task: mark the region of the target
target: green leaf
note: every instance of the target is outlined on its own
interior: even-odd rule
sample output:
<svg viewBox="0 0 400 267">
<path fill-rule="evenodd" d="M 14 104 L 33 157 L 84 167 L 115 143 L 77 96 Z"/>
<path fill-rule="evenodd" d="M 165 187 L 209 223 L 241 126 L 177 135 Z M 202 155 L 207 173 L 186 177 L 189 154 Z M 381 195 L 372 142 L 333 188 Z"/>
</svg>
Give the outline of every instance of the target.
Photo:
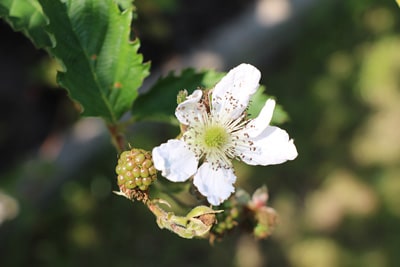
<svg viewBox="0 0 400 267">
<path fill-rule="evenodd" d="M 133 106 L 132 113 L 136 120 L 149 120 L 174 124 L 178 124 L 174 114 L 177 104 L 176 99 L 179 91 L 186 89 L 189 94 L 198 88 L 206 89 L 210 89 L 226 74 L 224 73 L 209 71 L 205 71 L 197 72 L 192 69 L 186 69 L 178 76 L 173 73 L 171 73 L 165 77 L 158 80 L 154 86 L 145 94 L 139 96 Z M 248 110 L 249 118 L 256 118 L 270 96 L 264 94 L 265 88 L 264 86 L 260 86 L 256 93 L 252 96 Z M 271 123 L 274 124 L 281 124 L 288 120 L 288 116 L 287 114 L 280 105 L 276 105 Z"/>
<path fill-rule="evenodd" d="M 261 110 L 264 106 L 266 101 L 270 98 L 275 98 L 270 96 L 269 96 L 264 93 L 265 89 L 265 86 L 260 86 L 256 93 L 252 96 L 249 106 L 248 110 L 249 118 L 253 118 L 257 117 Z M 276 104 L 274 111 L 273 116 L 271 120 L 271 124 L 276 125 L 281 124 L 287 121 L 288 121 L 289 117 L 287 113 L 284 111 L 283 107 L 278 104 Z"/>
<path fill-rule="evenodd" d="M 289 116 L 282 106 L 278 104 L 276 104 L 272 119 L 270 124 L 273 125 L 279 125 L 284 123 L 288 121 L 289 121 L 290 117 Z"/>
<path fill-rule="evenodd" d="M 39 0 L 50 23 L 46 28 L 54 41 L 54 45 L 49 52 L 58 59 L 63 67 L 63 71 L 58 73 L 58 82 L 69 91 L 71 97 L 83 106 L 83 116 L 101 116 L 109 123 L 115 124 L 118 120 L 131 106 L 138 94 L 137 90 L 141 85 L 144 79 L 148 74 L 149 64 L 143 64 L 143 57 L 137 53 L 139 46 L 139 40 L 130 41 L 132 14 L 132 5 L 126 9 L 122 11 L 116 2 L 112 0 L 81 0 L 77 1 L 71 0 L 67 1 L 55 0 Z"/>
<path fill-rule="evenodd" d="M 47 24 L 47 20 L 38 1 L 36 0 L 0 0 L 0 18 L 2 18 L 16 31 L 20 31 L 31 40 L 34 45 L 38 48 L 42 48 L 49 47 L 51 44 L 50 38 L 47 32 L 42 28 Z"/>
<path fill-rule="evenodd" d="M 204 89 L 211 88 L 224 76 L 224 73 L 220 73 L 212 71 L 211 70 L 198 72 L 192 69 L 186 69 L 178 76 L 172 73 L 163 78 L 159 79 L 155 85 L 145 94 L 139 96 L 137 100 L 133 105 L 132 114 L 136 120 L 150 120 L 175 124 L 177 123 L 174 113 L 177 105 L 177 95 L 179 91 L 186 89 L 189 94 L 199 87 Z"/>
<path fill-rule="evenodd" d="M 130 8 L 132 5 L 133 0 L 115 0 L 116 4 L 117 3 L 120 8 L 120 9 L 124 10 Z"/>
</svg>

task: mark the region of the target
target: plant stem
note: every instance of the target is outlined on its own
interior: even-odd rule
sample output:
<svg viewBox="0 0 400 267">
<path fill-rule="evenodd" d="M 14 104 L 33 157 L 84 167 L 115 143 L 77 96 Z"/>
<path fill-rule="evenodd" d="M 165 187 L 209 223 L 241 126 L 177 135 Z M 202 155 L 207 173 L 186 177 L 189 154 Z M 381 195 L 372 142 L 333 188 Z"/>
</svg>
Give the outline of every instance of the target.
<svg viewBox="0 0 400 267">
<path fill-rule="evenodd" d="M 107 127 L 111 135 L 111 139 L 112 143 L 118 152 L 118 153 L 122 153 L 125 149 L 126 151 L 126 139 L 125 135 L 120 129 L 119 125 L 115 124 L 109 125 L 108 123 Z"/>
</svg>

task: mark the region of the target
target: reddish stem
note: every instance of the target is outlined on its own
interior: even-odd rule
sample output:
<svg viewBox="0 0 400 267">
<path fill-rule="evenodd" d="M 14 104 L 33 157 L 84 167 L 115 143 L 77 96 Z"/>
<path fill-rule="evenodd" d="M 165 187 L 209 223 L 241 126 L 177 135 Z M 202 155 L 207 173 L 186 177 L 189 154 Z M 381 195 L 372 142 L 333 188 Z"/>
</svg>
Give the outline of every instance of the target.
<svg viewBox="0 0 400 267">
<path fill-rule="evenodd" d="M 125 136 L 120 130 L 118 126 L 119 125 L 112 124 L 114 125 L 107 125 L 109 131 L 111 135 L 112 142 L 116 149 L 117 149 L 118 153 L 120 153 L 127 149 L 125 144 L 126 144 L 125 140 L 126 140 Z"/>
</svg>

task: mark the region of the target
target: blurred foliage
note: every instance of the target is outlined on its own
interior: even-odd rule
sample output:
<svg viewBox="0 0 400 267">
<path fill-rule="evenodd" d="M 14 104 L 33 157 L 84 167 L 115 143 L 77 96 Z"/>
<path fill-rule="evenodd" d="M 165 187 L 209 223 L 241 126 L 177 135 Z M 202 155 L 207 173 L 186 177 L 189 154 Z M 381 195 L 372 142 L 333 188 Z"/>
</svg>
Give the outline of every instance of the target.
<svg viewBox="0 0 400 267">
<path fill-rule="evenodd" d="M 182 90 L 187 90 L 190 95 L 196 88 L 203 88 L 205 89 L 210 88 L 223 77 L 223 74 L 212 71 L 208 71 L 196 73 L 196 71 L 192 69 L 186 69 L 179 75 L 175 75 L 172 73 L 158 80 L 156 84 L 152 87 L 150 91 L 139 96 L 137 100 L 133 105 L 132 110 L 132 115 L 138 120 L 149 120 L 171 122 L 176 121 L 174 124 L 178 125 L 177 121 L 174 114 L 176 106 L 178 93 Z M 159 100 L 163 98 L 163 102 Z M 170 104 L 174 102 L 174 106 Z"/>
<path fill-rule="evenodd" d="M 51 42 L 50 38 L 47 33 L 43 29 L 43 27 L 46 23 L 46 18 L 39 3 L 33 0 L 27 1 L 21 1 L 5 0 L 0 3 L 0 17 L 7 21 L 11 25 L 14 30 L 23 32 L 25 36 L 26 36 L 33 42 L 36 47 L 41 48 L 51 46 Z"/>
<path fill-rule="evenodd" d="M 139 39 L 131 40 L 130 35 L 134 7 L 127 1 L 114 2 L 110 0 L 102 2 L 88 0 L 76 2 L 70 2 L 39 0 L 21 1 L 17 0 L 9 1 L 0 4 L 0 18 L 4 18 L 16 31 L 20 31 L 30 38 L 37 47 L 44 49 L 59 62 L 58 83 L 69 92 L 71 98 L 80 103 L 83 115 L 90 116 L 100 116 L 110 124 L 116 124 L 122 115 L 127 111 L 138 94 L 137 90 L 142 84 L 143 80 L 149 73 L 149 64 L 143 63 L 142 56 L 137 53 L 139 46 Z"/>
<path fill-rule="evenodd" d="M 284 126 L 295 140 L 300 155 L 295 161 L 277 166 L 255 168 L 238 164 L 238 185 L 252 190 L 262 183 L 268 184 L 271 206 L 280 214 L 280 224 L 271 238 L 261 242 L 236 234 L 211 246 L 203 240 L 186 241 L 166 231 L 158 230 L 153 216 L 145 209 L 111 193 L 116 187 L 114 170 L 116 155 L 111 146 L 105 146 L 87 163 L 59 186 L 53 184 L 58 166 L 40 156 L 22 163 L 0 176 L 3 193 L 16 200 L 19 205 L 19 211 L 15 218 L 11 216 L 0 225 L 0 266 L 223 266 L 268 266 L 313 267 L 317 266 L 370 267 L 399 266 L 400 223 L 400 109 L 400 11 L 394 1 L 380 2 L 366 0 L 362 1 L 325 1 L 303 19 L 301 30 L 291 42 L 285 45 L 262 71 L 268 94 L 274 95 L 290 116 L 290 120 Z M 147 126 L 138 125 L 133 139 L 147 147 L 158 145 L 144 133 Z M 167 8 L 169 14 L 179 11 L 179 1 L 149 1 L 160 10 Z M 155 125 L 150 137 L 159 133 L 162 140 L 167 133 L 164 125 Z M 209 10 L 198 10 L 207 17 L 214 13 Z M 50 184 L 55 187 L 48 194 L 43 194 Z M 149 12 L 147 19 L 153 15 Z"/>
<path fill-rule="evenodd" d="M 210 89 L 226 74 L 210 70 L 197 72 L 193 69 L 185 69 L 178 76 L 171 72 L 165 77 L 160 78 L 149 91 L 139 96 L 132 106 L 132 115 L 136 121 L 145 120 L 170 123 L 175 125 L 179 124 L 175 116 L 175 112 L 176 104 L 171 106 L 171 103 L 177 103 L 177 95 L 184 90 L 189 94 L 198 89 Z M 247 111 L 249 118 L 253 118 L 258 115 L 269 97 L 265 93 L 265 86 L 260 86 L 256 93 L 252 97 Z M 288 116 L 280 105 L 276 105 L 271 123 L 274 124 L 281 124 L 287 120 Z"/>
</svg>

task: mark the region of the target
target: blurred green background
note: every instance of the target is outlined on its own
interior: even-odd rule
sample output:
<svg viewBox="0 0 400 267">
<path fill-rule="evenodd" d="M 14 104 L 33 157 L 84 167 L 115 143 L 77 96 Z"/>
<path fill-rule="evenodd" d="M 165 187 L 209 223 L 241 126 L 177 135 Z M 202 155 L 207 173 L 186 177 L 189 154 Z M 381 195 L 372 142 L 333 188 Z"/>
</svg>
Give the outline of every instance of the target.
<svg viewBox="0 0 400 267">
<path fill-rule="evenodd" d="M 153 216 L 139 203 L 132 203 L 111 193 L 116 187 L 114 169 L 118 157 L 100 121 L 91 119 L 79 120 L 77 110 L 64 91 L 56 86 L 54 79 L 54 62 L 41 51 L 36 50 L 23 35 L 13 32 L 4 22 L 0 21 L 0 156 L 0 266 L 204 266 L 357 267 L 379 267 L 400 266 L 400 10 L 394 1 L 322 1 L 317 1 L 296 21 L 294 31 L 289 24 L 279 35 L 285 37 L 270 56 L 262 58 L 262 50 L 253 50 L 252 54 L 234 55 L 245 62 L 252 58 L 259 58 L 254 64 L 261 70 L 268 94 L 275 96 L 290 116 L 290 120 L 281 126 L 294 138 L 299 154 L 295 161 L 271 167 L 253 167 L 237 164 L 238 185 L 251 191 L 265 183 L 270 191 L 270 204 L 280 215 L 280 224 L 270 239 L 256 242 L 250 235 L 234 233 L 212 246 L 205 240 L 184 240 L 165 230 L 159 230 Z M 220 26 L 233 21 L 245 10 L 260 7 L 262 2 L 278 3 L 272 0 L 249 1 L 243 0 L 221 1 L 136 0 L 138 19 L 133 28 L 143 44 L 141 50 L 147 60 L 152 60 L 152 70 L 160 68 L 176 55 L 187 53 Z M 177 129 L 164 125 L 140 123 L 131 130 L 131 142 L 149 150 L 177 133 Z M 261 44 L 267 49 L 276 42 L 272 38 Z"/>
</svg>

